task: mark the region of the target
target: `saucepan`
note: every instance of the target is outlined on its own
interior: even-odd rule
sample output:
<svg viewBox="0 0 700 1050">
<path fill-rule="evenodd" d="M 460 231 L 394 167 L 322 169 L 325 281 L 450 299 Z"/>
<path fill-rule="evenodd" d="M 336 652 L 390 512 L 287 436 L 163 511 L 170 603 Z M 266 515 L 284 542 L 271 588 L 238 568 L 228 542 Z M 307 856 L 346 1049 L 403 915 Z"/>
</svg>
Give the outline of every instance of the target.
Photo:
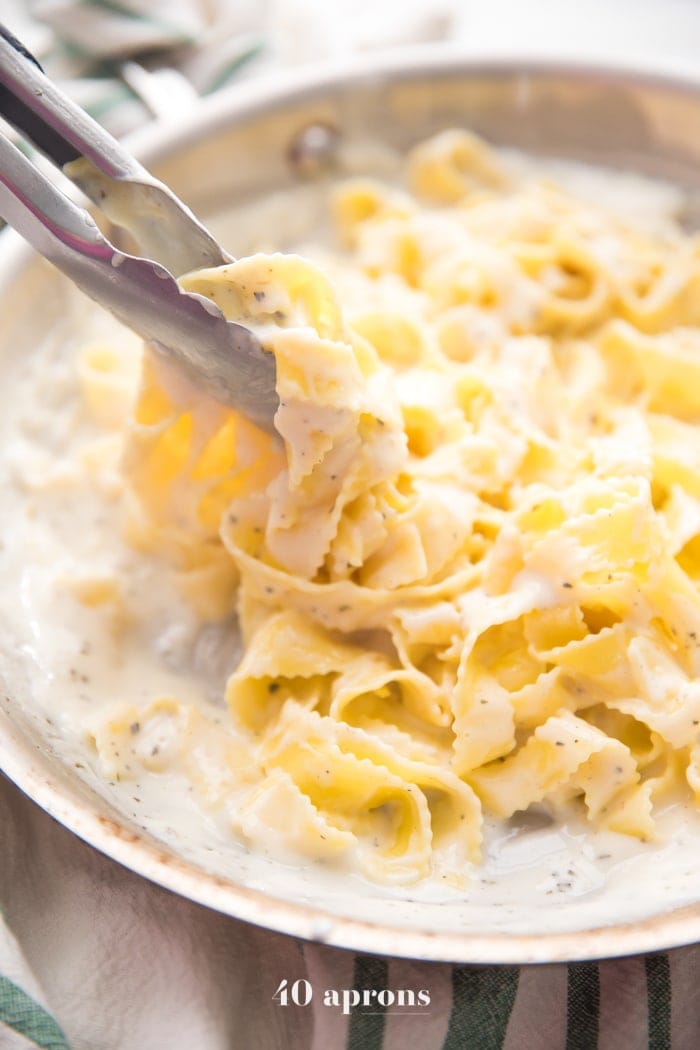
<svg viewBox="0 0 700 1050">
<path fill-rule="evenodd" d="M 237 85 L 175 120 L 152 127 L 129 143 L 141 160 L 207 221 L 228 209 L 292 186 L 325 180 L 330 170 L 358 151 L 381 167 L 385 151 L 400 151 L 446 127 L 468 127 L 492 142 L 533 153 L 619 168 L 671 180 L 684 188 L 683 221 L 691 227 L 700 208 L 700 81 L 605 68 L 512 61 L 469 61 L 449 51 L 427 49 L 362 60 L 346 68 L 289 74 L 282 80 Z M 0 702 L 0 766 L 22 791 L 82 839 L 140 875 L 218 911 L 289 934 L 368 952 L 384 952 L 426 960 L 516 964 L 595 958 L 661 949 L 700 940 L 700 848 L 696 873 L 685 896 L 666 899 L 661 895 L 616 914 L 604 893 L 562 905 L 545 896 L 526 922 L 508 900 L 494 901 L 479 911 L 462 902 L 438 900 L 407 890 L 373 888 L 355 876 L 337 877 L 231 846 L 229 851 L 208 850 L 169 829 L 167 819 L 138 820 L 82 762 L 62 737 L 59 720 L 39 715 L 31 702 L 33 652 L 13 645 L 8 623 L 0 623 L 3 687 Z M 40 343 L 62 320 L 65 280 L 35 255 L 9 230 L 0 235 L 0 372 Z"/>
</svg>

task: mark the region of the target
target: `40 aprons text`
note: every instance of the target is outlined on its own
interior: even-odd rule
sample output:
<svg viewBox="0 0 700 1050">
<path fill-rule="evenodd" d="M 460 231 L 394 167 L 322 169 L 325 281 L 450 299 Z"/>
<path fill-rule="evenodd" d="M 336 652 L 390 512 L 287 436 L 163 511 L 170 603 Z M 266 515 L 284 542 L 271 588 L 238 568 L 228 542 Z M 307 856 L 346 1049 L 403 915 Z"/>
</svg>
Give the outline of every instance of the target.
<svg viewBox="0 0 700 1050">
<path fill-rule="evenodd" d="M 324 989 L 321 1001 L 323 1006 L 341 1009 L 343 1014 L 349 1014 L 354 1007 L 394 1007 L 406 1009 L 414 1008 L 418 1011 L 425 1011 L 431 1000 L 430 991 L 426 989 L 415 990 L 409 989 L 351 989 Z M 297 979 L 290 983 L 286 978 L 281 980 L 272 998 L 282 1006 L 293 1005 L 303 1007 L 310 1005 L 314 997 L 314 989 L 307 979 Z"/>
</svg>

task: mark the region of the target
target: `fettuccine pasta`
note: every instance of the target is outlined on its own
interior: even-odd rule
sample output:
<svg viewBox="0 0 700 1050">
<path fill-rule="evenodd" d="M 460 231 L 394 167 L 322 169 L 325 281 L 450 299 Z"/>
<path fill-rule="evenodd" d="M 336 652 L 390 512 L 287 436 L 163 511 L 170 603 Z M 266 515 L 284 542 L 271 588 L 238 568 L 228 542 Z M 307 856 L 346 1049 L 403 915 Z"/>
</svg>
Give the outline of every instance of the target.
<svg viewBox="0 0 700 1050">
<path fill-rule="evenodd" d="M 163 559 L 202 622 L 238 615 L 244 652 L 226 687 L 227 721 L 216 728 L 178 697 L 154 699 L 149 708 L 117 710 L 95 730 L 96 746 L 111 776 L 173 762 L 186 771 L 206 804 L 223 809 L 238 835 L 332 863 L 346 858 L 377 881 L 410 882 L 436 873 L 458 884 L 481 858 L 483 817 L 504 820 L 534 806 L 559 818 L 583 812 L 592 826 L 647 840 L 655 836 L 655 809 L 680 793 L 700 798 L 700 263 L 697 242 L 668 222 L 634 224 L 545 180 L 524 176 L 468 132 L 448 131 L 412 150 L 403 187 L 357 177 L 339 185 L 331 201 L 341 247 L 317 264 L 293 254 L 258 254 L 183 277 L 182 287 L 213 299 L 228 318 L 250 325 L 276 360 L 279 403 L 274 438 L 194 388 L 156 354 L 147 350 L 124 458 L 128 540 Z"/>
</svg>

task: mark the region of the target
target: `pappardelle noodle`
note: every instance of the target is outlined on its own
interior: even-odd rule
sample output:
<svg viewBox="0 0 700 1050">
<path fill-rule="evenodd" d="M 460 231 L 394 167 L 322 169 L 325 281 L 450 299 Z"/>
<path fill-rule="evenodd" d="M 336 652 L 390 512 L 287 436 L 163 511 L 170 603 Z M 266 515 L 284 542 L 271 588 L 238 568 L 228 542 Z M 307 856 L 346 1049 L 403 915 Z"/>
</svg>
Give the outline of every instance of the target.
<svg viewBox="0 0 700 1050">
<path fill-rule="evenodd" d="M 184 771 L 204 803 L 224 813 L 237 835 L 319 860 L 348 862 L 378 881 L 411 882 L 436 873 L 458 884 L 480 860 L 484 815 L 504 819 L 536 805 L 559 818 L 581 811 L 593 826 L 648 840 L 654 836 L 654 812 L 673 797 L 700 794 L 700 258 L 698 241 L 668 223 L 645 229 L 539 178 L 521 176 L 484 143 L 465 131 L 447 131 L 415 148 L 407 158 L 405 187 L 357 177 L 336 186 L 331 204 L 341 247 L 321 266 L 291 254 L 259 254 L 182 278 L 183 287 L 212 298 L 228 317 L 253 326 L 276 359 L 280 402 L 277 440 L 193 388 L 155 353 L 145 352 L 140 392 L 127 431 L 124 462 L 128 542 L 161 558 L 203 623 L 239 615 L 244 655 L 226 686 L 227 724 L 215 725 L 195 706 L 169 696 L 120 707 L 93 729 L 103 768 L 112 777 L 176 767 Z"/>
</svg>

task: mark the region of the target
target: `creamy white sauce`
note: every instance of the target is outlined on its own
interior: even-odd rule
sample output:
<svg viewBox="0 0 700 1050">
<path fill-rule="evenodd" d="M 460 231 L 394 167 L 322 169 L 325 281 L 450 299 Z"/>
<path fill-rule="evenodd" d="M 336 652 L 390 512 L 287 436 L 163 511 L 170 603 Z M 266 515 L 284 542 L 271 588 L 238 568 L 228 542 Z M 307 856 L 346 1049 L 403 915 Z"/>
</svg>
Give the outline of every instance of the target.
<svg viewBox="0 0 700 1050">
<path fill-rule="evenodd" d="M 483 864 L 464 891 L 430 879 L 414 887 L 378 887 L 350 871 L 258 850 L 255 854 L 233 839 L 225 818 L 198 803 L 184 777 L 175 773 L 147 774 L 117 783 L 104 782 L 86 738 L 85 724 L 124 701 L 142 705 L 155 697 L 172 695 L 197 705 L 215 721 L 229 718 L 222 699 L 225 680 L 240 656 L 235 624 L 200 626 L 174 588 L 163 566 L 129 548 L 121 539 L 117 477 L 104 470 L 98 487 L 79 464 L 80 452 L 97 433 L 82 407 L 75 357 L 88 338 L 105 335 L 116 344 L 132 338 L 70 290 L 66 293 L 74 308 L 70 324 L 46 338 L 29 359 L 11 360 L 6 347 L 2 362 L 4 411 L 0 419 L 1 465 L 0 637 L 11 681 L 14 673 L 27 679 L 22 705 L 46 725 L 41 732 L 78 775 L 138 824 L 205 869 L 281 897 L 307 901 L 359 919 L 386 920 L 444 930 L 531 932 L 580 929 L 638 919 L 698 900 L 700 896 L 700 817 L 691 803 L 677 803 L 658 815 L 658 841 L 644 844 L 626 836 L 596 831 L 575 814 L 560 825 L 535 812 L 506 824 L 487 823 Z M 314 239 L 326 235 L 325 213 L 316 188 L 305 186 L 257 205 L 233 211 L 211 224 L 235 254 L 268 247 L 291 247 L 311 228 Z M 559 164 L 556 178 L 569 177 L 597 197 L 605 190 L 614 209 L 626 208 L 632 217 L 669 212 L 679 203 L 674 191 L 633 178 L 616 180 Z M 64 581 L 87 574 L 113 575 L 123 588 L 124 629 L 116 631 L 108 613 L 86 608 L 73 599 Z M 536 591 L 540 605 L 548 604 L 547 589 L 538 578 L 521 579 L 523 592 Z"/>
</svg>

